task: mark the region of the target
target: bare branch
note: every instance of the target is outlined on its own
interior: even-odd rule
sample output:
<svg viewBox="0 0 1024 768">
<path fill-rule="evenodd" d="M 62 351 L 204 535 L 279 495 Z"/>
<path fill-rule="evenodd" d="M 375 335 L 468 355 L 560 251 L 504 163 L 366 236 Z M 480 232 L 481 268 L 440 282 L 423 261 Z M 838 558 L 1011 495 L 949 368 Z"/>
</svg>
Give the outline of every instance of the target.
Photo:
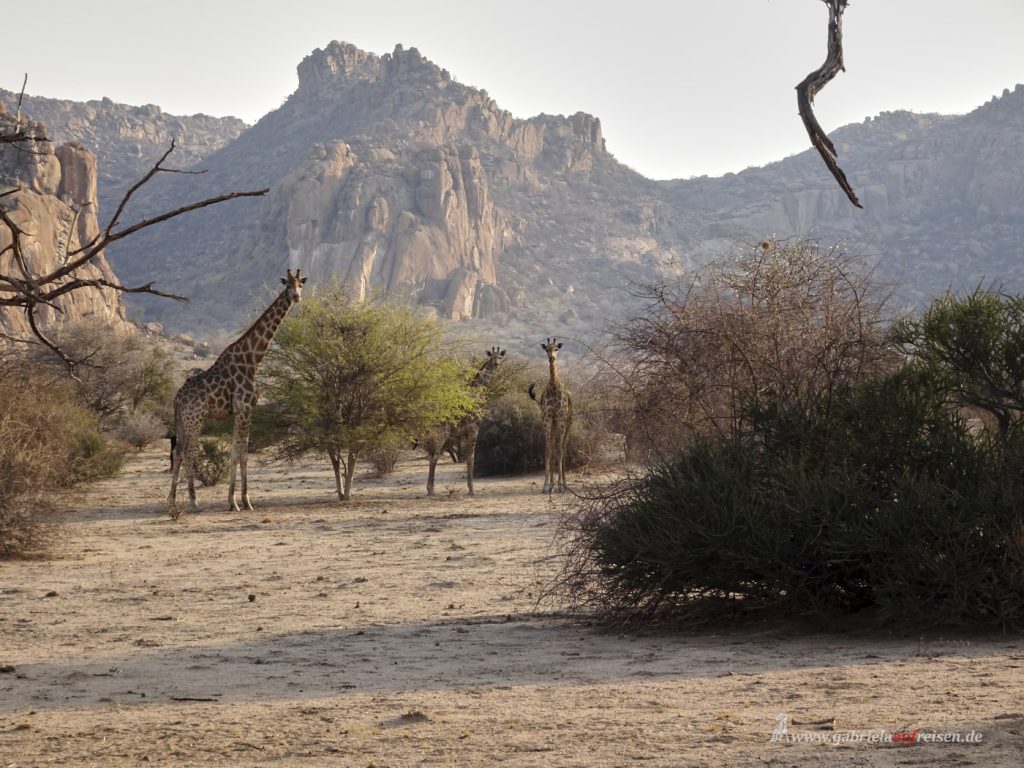
<svg viewBox="0 0 1024 768">
<path fill-rule="evenodd" d="M 29 303 L 25 309 L 27 318 L 33 334 L 40 342 L 58 356 L 67 368 L 70 375 L 74 378 L 77 363 L 71 358 L 57 345 L 46 336 L 38 325 L 35 315 L 35 303 Z"/>
<path fill-rule="evenodd" d="M 0 274 L 0 307 L 19 307 L 24 308 L 30 330 L 37 340 L 57 355 L 73 377 L 76 366 L 82 363 L 73 359 L 42 332 L 35 312 L 39 306 L 48 306 L 57 312 L 63 312 L 56 300 L 82 289 L 108 289 L 122 293 L 145 293 L 180 301 L 187 301 L 186 297 L 156 289 L 152 282 L 137 286 L 128 286 L 100 277 L 84 277 L 76 275 L 77 271 L 97 258 L 107 246 L 149 227 L 199 209 L 237 198 L 264 196 L 269 190 L 233 192 L 208 198 L 166 212 L 115 231 L 130 200 L 139 189 L 159 173 L 203 173 L 168 168 L 163 165 L 176 146 L 172 140 L 170 147 L 143 177 L 126 192 L 109 223 L 87 243 L 71 250 L 71 236 L 76 229 L 80 210 L 75 210 L 67 243 L 58 245 L 58 250 L 63 250 L 58 268 L 42 276 L 33 273 L 25 257 L 22 244 L 28 233 L 21 229 L 4 207 L 0 204 L 0 225 L 9 230 L 11 242 L 0 249 L 0 257 L 10 253 L 18 274 Z M 25 135 L 19 114 L 15 132 L 0 136 L 2 143 L 45 139 Z M 0 193 L 0 198 L 12 195 L 21 189 L 12 189 Z"/>
<path fill-rule="evenodd" d="M 815 95 L 841 71 L 845 71 L 842 46 L 842 15 L 848 4 L 848 0 L 822 0 L 828 7 L 829 12 L 828 33 L 828 50 L 826 59 L 822 66 L 810 73 L 797 87 L 799 113 L 813 145 L 819 153 L 830 171 L 853 205 L 859 208 L 863 207 L 838 163 L 836 149 L 818 122 L 813 112 L 812 106 Z"/>
<path fill-rule="evenodd" d="M 28 73 L 25 73 L 23 81 L 23 85 L 18 98 L 16 114 L 15 120 L 16 126 L 20 126 L 21 122 L 22 108 L 24 95 L 27 85 Z"/>
<path fill-rule="evenodd" d="M 110 233 L 109 227 L 89 244 L 73 251 L 70 255 L 81 254 L 78 258 L 50 274 L 42 277 L 41 281 L 48 282 L 66 276 L 94 258 L 98 253 L 111 244 L 146 228 L 189 212 L 230 200 L 243 197 L 255 197 L 265 195 L 270 189 L 263 189 L 258 191 L 235 192 L 210 198 L 178 208 L 150 219 L 145 219 L 117 233 Z"/>
</svg>

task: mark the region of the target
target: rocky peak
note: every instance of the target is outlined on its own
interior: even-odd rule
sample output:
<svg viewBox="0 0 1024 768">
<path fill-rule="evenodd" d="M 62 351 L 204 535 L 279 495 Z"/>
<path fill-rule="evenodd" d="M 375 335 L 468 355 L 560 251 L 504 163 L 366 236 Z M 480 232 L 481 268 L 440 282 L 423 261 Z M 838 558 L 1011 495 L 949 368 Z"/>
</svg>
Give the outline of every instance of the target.
<svg viewBox="0 0 1024 768">
<path fill-rule="evenodd" d="M 300 94 L 317 94 L 357 82 L 373 83 L 430 85 L 441 86 L 451 80 L 449 74 L 427 59 L 415 48 L 405 49 L 401 44 L 397 45 L 392 53 L 379 56 L 364 51 L 349 43 L 334 41 L 323 49 L 318 49 L 304 59 L 297 67 Z"/>
</svg>

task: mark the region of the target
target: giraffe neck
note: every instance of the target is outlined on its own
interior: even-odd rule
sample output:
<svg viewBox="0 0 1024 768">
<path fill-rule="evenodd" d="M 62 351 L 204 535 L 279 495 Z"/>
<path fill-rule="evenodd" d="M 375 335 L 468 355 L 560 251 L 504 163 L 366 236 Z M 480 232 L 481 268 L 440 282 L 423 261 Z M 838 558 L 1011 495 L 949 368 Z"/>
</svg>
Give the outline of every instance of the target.
<svg viewBox="0 0 1024 768">
<path fill-rule="evenodd" d="M 289 292 L 285 289 L 239 339 L 228 348 L 234 355 L 238 355 L 251 362 L 254 367 L 261 362 L 276 332 L 291 306 L 293 302 Z"/>
<path fill-rule="evenodd" d="M 555 359 L 549 359 L 549 377 L 548 392 L 561 392 L 562 388 L 562 385 L 557 373 L 556 364 Z"/>
<path fill-rule="evenodd" d="M 490 357 L 479 370 L 474 378 L 472 382 L 472 386 L 485 387 L 489 386 L 495 372 L 496 366 L 492 364 L 492 360 Z"/>
</svg>

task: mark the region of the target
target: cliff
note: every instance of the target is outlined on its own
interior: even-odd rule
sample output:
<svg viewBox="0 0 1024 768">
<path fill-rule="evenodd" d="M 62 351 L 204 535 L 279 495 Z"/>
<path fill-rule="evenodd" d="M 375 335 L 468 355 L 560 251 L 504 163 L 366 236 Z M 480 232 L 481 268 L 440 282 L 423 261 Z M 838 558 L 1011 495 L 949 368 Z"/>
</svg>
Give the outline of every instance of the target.
<svg viewBox="0 0 1024 768">
<path fill-rule="evenodd" d="M 100 231 L 96 216 L 97 196 L 97 163 L 92 153 L 75 143 L 55 147 L 51 142 L 33 143 L 28 152 L 23 146 L 0 144 L 0 191 L 19 190 L 0 201 L 18 227 L 25 233 L 22 245 L 28 268 L 35 274 L 44 274 L 59 267 L 68 251 L 95 237 Z M 37 315 L 43 327 L 51 330 L 62 324 L 88 319 L 126 326 L 124 309 L 118 293 L 109 289 L 90 288 L 74 291 L 58 300 L 59 312 L 50 307 L 41 307 Z M 0 332 L 14 336 L 26 335 L 30 331 L 24 312 L 19 309 L 0 308 Z M 118 281 L 102 253 L 75 276 Z M 21 274 L 8 251 L 0 259 L 0 274 Z M 6 226 L 0 226 L 0 251 L 10 244 L 10 232 Z M 12 130 L 13 118 L 0 110 L 0 130 Z M 46 127 L 36 121 L 29 125 L 29 132 L 34 135 L 43 134 Z"/>
</svg>

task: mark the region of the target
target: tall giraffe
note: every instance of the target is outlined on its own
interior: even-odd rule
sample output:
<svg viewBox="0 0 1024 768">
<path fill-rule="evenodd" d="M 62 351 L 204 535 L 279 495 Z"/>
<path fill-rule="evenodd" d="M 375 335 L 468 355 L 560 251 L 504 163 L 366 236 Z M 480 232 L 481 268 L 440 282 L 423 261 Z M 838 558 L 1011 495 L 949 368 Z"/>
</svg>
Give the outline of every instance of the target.
<svg viewBox="0 0 1024 768">
<path fill-rule="evenodd" d="M 235 497 L 236 469 L 240 467 L 242 503 L 246 509 L 252 509 L 247 487 L 247 457 L 249 426 L 252 409 L 258 399 L 254 381 L 256 372 L 276 332 L 291 306 L 300 301 L 302 288 L 307 279 L 300 276 L 300 269 L 292 275 L 290 268 L 281 280 L 285 288 L 242 336 L 226 348 L 208 370 L 190 375 L 174 398 L 176 440 L 172 457 L 172 482 L 167 501 L 168 512 L 175 518 L 178 514 L 175 506 L 179 472 L 184 462 L 191 507 L 197 508 L 194 481 L 194 464 L 201 432 L 207 420 L 235 417 L 230 461 L 229 508 L 238 512 L 239 507 Z"/>
<path fill-rule="evenodd" d="M 564 455 L 573 413 L 571 396 L 558 377 L 556 366 L 557 355 L 563 344 L 555 338 L 550 338 L 541 345 L 547 354 L 549 363 L 549 381 L 543 393 L 537 401 L 541 408 L 545 446 L 545 478 L 542 492 L 550 494 L 555 488 L 554 465 L 557 461 L 558 482 L 557 489 L 560 492 L 567 490 L 564 468 Z M 534 394 L 531 386 L 531 397 Z"/>
<path fill-rule="evenodd" d="M 463 417 L 458 423 L 441 425 L 423 440 L 423 446 L 428 455 L 429 465 L 427 484 L 427 496 L 434 496 L 434 482 L 436 465 L 439 457 L 446 449 L 456 446 L 464 453 L 467 467 L 467 483 L 469 496 L 475 495 L 473 483 L 476 444 L 479 433 L 480 416 L 474 414 Z M 496 371 L 506 355 L 506 351 L 495 346 L 486 352 L 487 358 L 472 380 L 471 387 L 488 387 Z"/>
</svg>

